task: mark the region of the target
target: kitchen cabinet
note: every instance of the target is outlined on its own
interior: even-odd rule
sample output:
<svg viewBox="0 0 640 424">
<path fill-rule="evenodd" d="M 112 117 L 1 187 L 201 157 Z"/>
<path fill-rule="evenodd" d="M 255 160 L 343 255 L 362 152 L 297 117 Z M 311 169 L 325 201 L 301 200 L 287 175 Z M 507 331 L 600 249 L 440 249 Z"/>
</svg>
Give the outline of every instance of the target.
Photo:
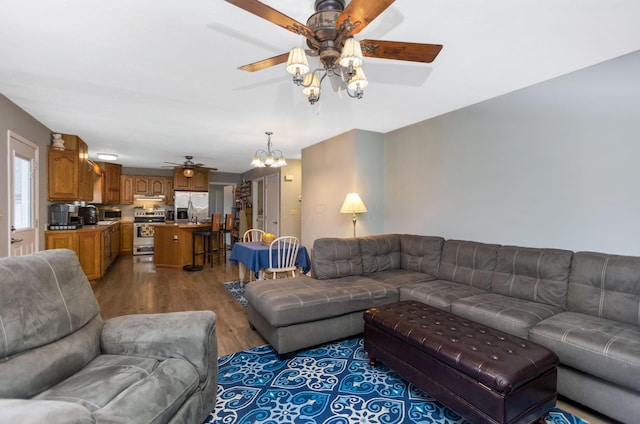
<svg viewBox="0 0 640 424">
<path fill-rule="evenodd" d="M 194 175 L 190 178 L 184 177 L 181 166 L 174 168 L 174 190 L 193 191 L 209 191 L 209 169 L 194 168 Z"/>
<path fill-rule="evenodd" d="M 173 178 L 165 178 L 165 204 L 168 205 L 174 205 L 174 183 Z"/>
<path fill-rule="evenodd" d="M 133 195 L 165 195 L 165 177 L 153 176 L 133 176 Z"/>
<path fill-rule="evenodd" d="M 130 255 L 133 253 L 133 222 L 120 222 L 120 253 Z"/>
<path fill-rule="evenodd" d="M 102 204 L 120 204 L 120 187 L 121 183 L 120 179 L 122 165 L 105 162 L 100 162 L 100 166 L 103 172 L 102 181 Z"/>
<path fill-rule="evenodd" d="M 134 204 L 133 189 L 133 175 L 120 175 L 120 204 Z"/>
<path fill-rule="evenodd" d="M 48 154 L 48 187 L 47 196 L 49 200 L 56 201 L 73 201 L 78 200 L 93 201 L 94 172 L 96 171 L 93 163 L 88 158 L 88 145 L 77 136 L 64 134 L 61 136 L 65 143 L 65 150 L 60 150 L 49 147 Z"/>
<path fill-rule="evenodd" d="M 45 231 L 45 249 L 66 248 L 73 250 L 78 257 L 81 267 L 89 280 L 95 280 L 103 276 L 107 269 L 113 262 L 119 253 L 120 247 L 120 236 L 119 223 L 115 223 L 110 225 L 97 225 L 85 226 L 81 229 L 75 230 L 65 230 Z"/>
</svg>

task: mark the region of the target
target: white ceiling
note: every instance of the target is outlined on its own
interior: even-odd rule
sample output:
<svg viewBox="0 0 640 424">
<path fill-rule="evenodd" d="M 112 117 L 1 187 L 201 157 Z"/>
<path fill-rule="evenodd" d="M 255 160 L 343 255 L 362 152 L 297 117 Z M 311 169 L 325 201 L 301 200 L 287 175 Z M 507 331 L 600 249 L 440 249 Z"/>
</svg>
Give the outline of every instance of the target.
<svg viewBox="0 0 640 424">
<path fill-rule="evenodd" d="M 289 158 L 300 158 L 301 149 L 356 127 L 383 133 L 640 49 L 640 0 L 398 0 L 360 34 L 359 38 L 444 44 L 443 50 L 431 65 L 366 58 L 364 69 L 370 82 L 361 101 L 333 91 L 325 81 L 321 102 L 312 108 L 281 65 L 253 73 L 240 71 L 236 67 L 287 52 L 291 47 L 304 45 L 304 39 L 222 0 L 0 0 L 0 92 L 55 132 L 78 134 L 89 144 L 91 158 L 99 152 L 116 152 L 122 165 L 158 168 L 166 161 L 181 162 L 186 155 L 224 172 L 245 172 L 256 149 L 267 147 L 264 131 L 273 131 L 272 144 Z M 313 0 L 263 0 L 269 5 L 304 24 L 313 10 Z"/>
</svg>

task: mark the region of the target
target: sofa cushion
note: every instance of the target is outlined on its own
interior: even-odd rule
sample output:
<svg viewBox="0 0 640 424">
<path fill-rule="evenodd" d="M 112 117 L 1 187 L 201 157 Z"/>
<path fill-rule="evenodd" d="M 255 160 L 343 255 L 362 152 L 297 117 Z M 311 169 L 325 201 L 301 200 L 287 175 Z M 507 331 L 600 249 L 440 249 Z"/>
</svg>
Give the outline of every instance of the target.
<svg viewBox="0 0 640 424">
<path fill-rule="evenodd" d="M 400 236 L 396 234 L 390 234 L 386 235 L 380 235 L 361 237 L 357 239 L 360 244 L 360 248 L 362 259 L 362 268 L 364 274 L 368 274 L 387 270 L 400 268 Z"/>
<path fill-rule="evenodd" d="M 189 362 L 179 359 L 170 359 L 159 361 L 155 359 L 120 355 L 99 355 L 83 369 L 71 377 L 33 398 L 39 400 L 61 400 L 78 403 L 93 412 L 98 422 L 107 418 L 109 422 L 129 422 L 134 416 L 136 422 L 144 423 L 161 422 L 168 422 L 190 395 L 195 392 L 199 381 L 198 373 Z"/>
<path fill-rule="evenodd" d="M 375 281 L 383 283 L 388 286 L 397 289 L 406 285 L 413 284 L 413 283 L 427 281 L 435 279 L 434 275 L 400 269 L 392 269 L 390 270 L 378 272 L 365 275 L 369 278 Z"/>
<path fill-rule="evenodd" d="M 606 318 L 625 323 L 636 325 L 640 325 L 640 257 L 612 255 L 590 252 L 579 252 L 575 254 L 569 279 L 568 310 L 598 317 Z"/>
<path fill-rule="evenodd" d="M 403 234 L 400 238 L 401 268 L 411 271 L 429 274 L 436 276 L 438 271 L 444 239 L 442 237 L 413 235 Z"/>
<path fill-rule="evenodd" d="M 311 258 L 312 262 L 312 277 L 319 280 L 331 279 L 355 275 L 360 275 L 363 273 L 362 260 L 359 241 L 355 239 L 327 238 L 321 238 L 314 241 Z"/>
<path fill-rule="evenodd" d="M 399 296 L 400 300 L 415 300 L 447 311 L 451 311 L 451 304 L 457 300 L 463 298 L 486 293 L 486 291 L 478 288 L 463 284 L 442 280 L 434 280 L 406 285 L 399 288 Z"/>
<path fill-rule="evenodd" d="M 530 330 L 529 339 L 553 350 L 559 356 L 561 363 L 586 373 L 623 386 L 634 391 L 638 391 L 638 381 L 640 381 L 640 328 L 627 324 L 585 314 L 573 312 L 564 312 L 547 319 L 536 325 Z"/>
<path fill-rule="evenodd" d="M 487 244 L 469 241 L 451 240 L 446 240 L 443 246 L 441 259 L 438 274 L 438 279 L 451 281 L 479 288 L 483 290 L 489 290 L 492 275 L 496 262 L 496 255 L 499 245 L 493 244 Z"/>
<path fill-rule="evenodd" d="M 528 248 L 513 246 L 501 246 L 497 253 L 497 262 L 491 282 L 491 292 L 530 301 L 547 304 L 564 309 L 566 305 L 569 272 L 573 253 L 571 251 L 555 249 Z"/>
<path fill-rule="evenodd" d="M 452 303 L 450 312 L 525 339 L 527 338 L 531 327 L 545 319 L 561 312 L 561 308 L 546 304 L 534 302 L 493 293 L 489 293 L 462 298 Z"/>
<path fill-rule="evenodd" d="M 330 280 L 320 280 L 304 277 L 259 281 L 247 285 L 245 296 L 250 305 L 274 327 L 280 327 L 338 316 L 357 311 L 362 311 L 370 307 L 397 301 L 398 297 L 397 289 L 371 279 L 365 276 L 351 276 Z"/>
</svg>

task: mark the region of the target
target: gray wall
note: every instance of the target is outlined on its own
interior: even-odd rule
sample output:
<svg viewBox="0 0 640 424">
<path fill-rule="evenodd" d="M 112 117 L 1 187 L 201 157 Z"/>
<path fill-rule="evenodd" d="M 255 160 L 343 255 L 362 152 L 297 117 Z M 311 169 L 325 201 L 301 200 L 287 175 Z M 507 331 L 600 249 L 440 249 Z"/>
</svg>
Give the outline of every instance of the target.
<svg viewBox="0 0 640 424">
<path fill-rule="evenodd" d="M 2 216 L 0 220 L 0 257 L 8 256 L 10 235 L 8 217 L 8 189 L 7 182 L 9 130 L 27 139 L 40 147 L 39 156 L 39 204 L 40 208 L 39 219 L 39 229 L 38 233 L 40 250 L 44 249 L 44 232 L 47 222 L 47 147 L 51 141 L 51 130 L 28 114 L 0 93 L 0 136 L 2 147 L 0 151 L 0 180 L 4 182 L 0 184 L 0 212 Z"/>
<path fill-rule="evenodd" d="M 385 214 L 384 163 L 385 140 L 384 135 L 369 131 L 353 130 L 302 150 L 302 244 L 310 249 L 315 239 L 323 237 L 353 237 L 352 215 L 338 213 L 348 192 L 358 192 L 369 212 L 357 215 L 357 236 L 383 233 Z"/>
<path fill-rule="evenodd" d="M 573 250 L 591 250 L 623 254 L 640 255 L 640 165 L 640 51 L 626 56 L 512 93 L 387 134 L 385 217 L 385 231 L 440 235 L 446 237 L 528 246 L 567 248 Z"/>
</svg>

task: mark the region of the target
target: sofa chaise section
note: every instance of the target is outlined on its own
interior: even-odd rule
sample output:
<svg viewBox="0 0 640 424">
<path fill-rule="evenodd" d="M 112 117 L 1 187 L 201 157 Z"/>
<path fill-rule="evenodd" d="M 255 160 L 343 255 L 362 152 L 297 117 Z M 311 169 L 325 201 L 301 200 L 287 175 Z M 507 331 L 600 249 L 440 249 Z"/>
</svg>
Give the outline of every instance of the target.
<svg viewBox="0 0 640 424">
<path fill-rule="evenodd" d="M 398 285 L 434 279 L 438 267 L 443 239 L 439 237 L 418 236 L 382 235 L 354 239 L 324 238 L 315 240 L 312 252 L 312 278 L 305 277 L 260 281 L 247 285 L 245 293 L 248 303 L 247 311 L 250 324 L 260 332 L 280 355 L 304 348 L 363 333 L 364 324 L 361 314 L 368 308 L 398 301 Z"/>
</svg>

